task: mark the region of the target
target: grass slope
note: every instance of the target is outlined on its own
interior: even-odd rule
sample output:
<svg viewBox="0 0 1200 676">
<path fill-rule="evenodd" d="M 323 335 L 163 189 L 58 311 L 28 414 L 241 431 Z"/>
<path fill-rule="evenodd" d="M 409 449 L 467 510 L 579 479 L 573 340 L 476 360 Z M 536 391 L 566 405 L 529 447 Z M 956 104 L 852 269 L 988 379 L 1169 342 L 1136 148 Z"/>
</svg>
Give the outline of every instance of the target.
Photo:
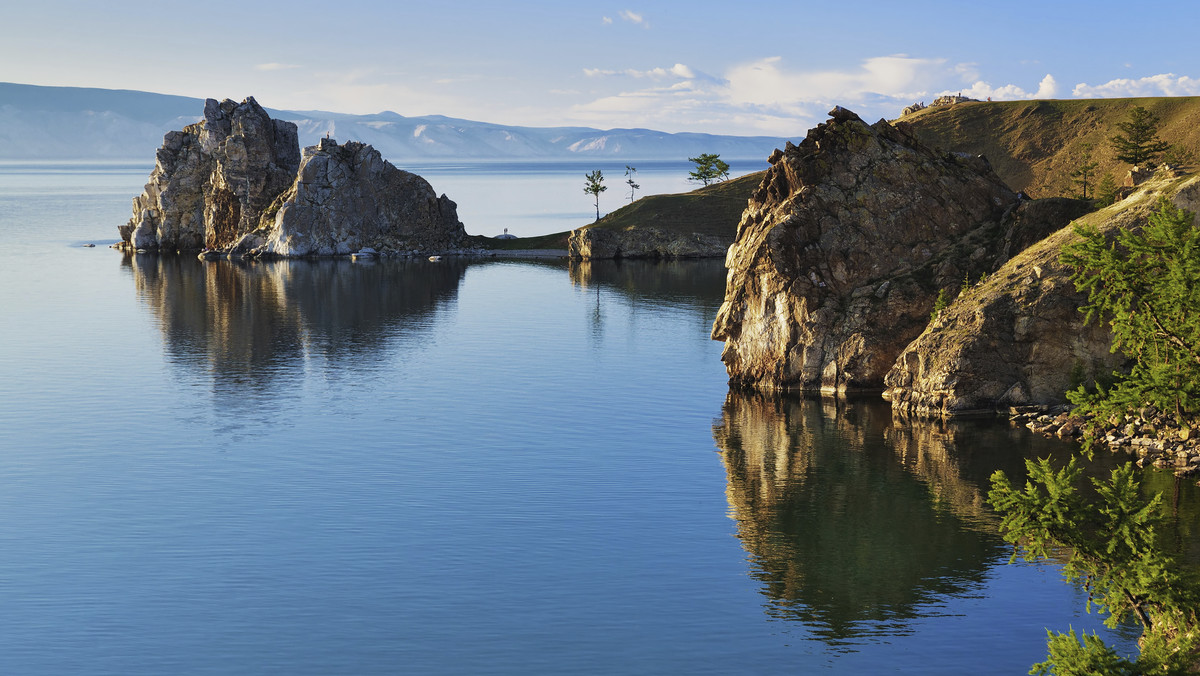
<svg viewBox="0 0 1200 676">
<path fill-rule="evenodd" d="M 643 226 L 650 226 L 681 233 L 698 233 L 716 236 L 732 242 L 735 236 L 738 223 L 749 199 L 760 183 L 765 172 L 757 172 L 745 176 L 721 182 L 686 193 L 647 196 L 606 215 L 597 222 L 583 227 L 622 230 Z M 492 250 L 565 249 L 568 231 L 535 237 L 528 237 L 506 240 L 498 240 L 487 237 L 470 237 L 471 243 Z"/>
<path fill-rule="evenodd" d="M 1079 192 L 1070 175 L 1081 164 L 1085 144 L 1092 143 L 1092 160 L 1099 162 L 1095 181 L 1109 172 L 1120 186 L 1130 166 L 1117 161 L 1108 139 L 1118 131 L 1115 125 L 1127 119 L 1129 111 L 1136 106 L 1145 107 L 1159 117 L 1159 139 L 1188 148 L 1200 158 L 1200 97 L 1154 97 L 1150 98 L 976 102 L 945 106 L 932 106 L 899 120 L 911 124 L 918 137 L 927 144 L 945 150 L 985 155 L 1001 178 L 1015 190 L 1023 190 L 1035 197 L 1069 196 Z"/>
</svg>

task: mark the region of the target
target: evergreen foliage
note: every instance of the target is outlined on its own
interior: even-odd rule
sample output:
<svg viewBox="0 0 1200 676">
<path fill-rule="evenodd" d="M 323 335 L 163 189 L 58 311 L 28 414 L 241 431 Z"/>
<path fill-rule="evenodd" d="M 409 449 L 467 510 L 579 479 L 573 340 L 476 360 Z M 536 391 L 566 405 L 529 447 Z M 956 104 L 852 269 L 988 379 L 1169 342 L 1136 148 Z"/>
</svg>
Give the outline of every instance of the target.
<svg viewBox="0 0 1200 676">
<path fill-rule="evenodd" d="M 1074 183 L 1080 186 L 1079 198 L 1085 200 L 1089 199 L 1089 185 L 1094 186 L 1094 175 L 1099 163 L 1091 159 L 1091 148 L 1090 144 L 1085 144 L 1083 148 L 1082 158 L 1082 162 L 1071 174 Z"/>
<path fill-rule="evenodd" d="M 687 158 L 696 165 L 696 170 L 689 173 L 689 181 L 700 182 L 704 187 L 719 180 L 729 179 L 729 164 L 719 159 L 719 154 L 702 154 L 697 157 Z"/>
<path fill-rule="evenodd" d="M 1165 412 L 1173 411 L 1182 424 L 1200 411 L 1200 299 L 1200 230 L 1193 225 L 1194 215 L 1162 199 L 1141 231 L 1121 229 L 1112 243 L 1093 228 L 1081 226 L 1074 228 L 1083 241 L 1065 247 L 1060 260 L 1076 270 L 1072 277 L 1077 289 L 1088 294 L 1088 303 L 1080 309 L 1086 313 L 1086 321 L 1107 320 L 1111 324 L 1114 351 L 1120 350 L 1134 361 L 1131 373 L 1119 376 L 1111 387 L 1098 386 L 1092 393 L 1082 388 L 1067 394 L 1082 414 L 1094 414 L 1101 420 L 1150 404 Z"/>
<path fill-rule="evenodd" d="M 586 194 L 593 195 L 595 199 L 596 219 L 598 222 L 600 217 L 598 204 L 600 193 L 606 191 L 607 187 L 602 184 L 604 180 L 601 170 L 596 170 L 585 175 L 585 185 L 583 189 Z"/>
<path fill-rule="evenodd" d="M 1169 148 L 1169 144 L 1157 138 L 1159 120 L 1155 115 L 1140 105 L 1130 111 L 1128 119 L 1115 125 L 1121 132 L 1109 138 L 1118 159 L 1135 166 L 1154 168 L 1158 156 Z"/>
<path fill-rule="evenodd" d="M 626 170 L 625 174 L 627 178 L 625 182 L 629 187 L 630 191 L 630 200 L 632 204 L 635 200 L 635 191 L 641 188 L 639 184 L 635 182 L 635 178 L 637 169 L 626 164 Z"/>
<path fill-rule="evenodd" d="M 1073 630 L 1065 634 L 1049 632 L 1048 660 L 1033 666 L 1032 674 L 1184 674 L 1195 668 L 1200 641 L 1197 594 L 1180 576 L 1178 564 L 1158 545 L 1158 530 L 1164 522 L 1160 495 L 1147 500 L 1141 494 L 1132 462 L 1113 470 L 1108 480 L 1091 479 L 1094 496 L 1081 491 L 1081 469 L 1074 458 L 1063 468 L 1055 470 L 1048 459 L 1027 461 L 1028 479 L 1023 489 L 1016 488 L 1001 470 L 992 475 L 988 500 L 1002 516 L 1000 529 L 1005 540 L 1020 546 L 1025 560 L 1047 559 L 1053 554 L 1068 556 L 1062 572 L 1069 581 L 1082 583 L 1089 595 L 1088 605 L 1107 615 L 1106 625 L 1113 627 L 1132 615 L 1144 629 L 1138 657 L 1132 661 L 1118 655 L 1098 637 L 1084 634 L 1082 644 Z"/>
<path fill-rule="evenodd" d="M 1118 194 L 1118 190 L 1114 180 L 1110 173 L 1106 173 L 1100 180 L 1096 187 L 1095 196 L 1095 202 L 1098 207 L 1106 207 L 1116 202 Z"/>
</svg>

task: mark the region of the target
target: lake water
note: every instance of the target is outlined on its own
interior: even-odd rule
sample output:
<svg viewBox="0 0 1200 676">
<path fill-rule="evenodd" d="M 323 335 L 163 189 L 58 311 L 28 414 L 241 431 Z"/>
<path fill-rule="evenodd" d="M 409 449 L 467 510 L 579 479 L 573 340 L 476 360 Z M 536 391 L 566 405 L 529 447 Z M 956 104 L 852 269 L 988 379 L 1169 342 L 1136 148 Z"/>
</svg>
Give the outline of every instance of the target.
<svg viewBox="0 0 1200 676">
<path fill-rule="evenodd" d="M 188 257 L 128 257 L 106 248 L 145 179 L 146 167 L 0 167 L 0 475 L 0 674 L 524 674 L 1023 673 L 1044 655 L 1045 628 L 1097 629 L 1128 648 L 1133 632 L 1107 632 L 1053 565 L 1012 564 L 983 500 L 987 476 L 998 467 L 1018 472 L 1023 456 L 1069 454 L 1070 446 L 992 421 L 932 424 L 899 422 L 877 399 L 838 401 L 733 394 L 727 388 L 718 344 L 707 338 L 725 283 L 720 262 L 568 264 L 560 261 L 203 263 Z M 506 176 L 487 190 L 583 181 L 547 170 Z M 1183 514 L 1197 513 L 1196 491 L 1157 474 Z M 496 222 L 518 222 L 530 210 L 515 200 L 496 203 Z"/>
</svg>

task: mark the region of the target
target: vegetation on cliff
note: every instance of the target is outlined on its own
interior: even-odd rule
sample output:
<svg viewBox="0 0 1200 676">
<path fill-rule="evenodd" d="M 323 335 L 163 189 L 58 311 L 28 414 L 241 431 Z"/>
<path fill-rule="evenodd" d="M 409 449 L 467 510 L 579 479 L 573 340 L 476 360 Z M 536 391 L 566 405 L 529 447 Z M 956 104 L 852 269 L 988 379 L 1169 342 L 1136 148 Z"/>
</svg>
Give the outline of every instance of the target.
<svg viewBox="0 0 1200 676">
<path fill-rule="evenodd" d="M 1157 136 L 1178 151 L 1166 153 L 1172 160 L 1188 159 L 1188 149 L 1200 149 L 1200 97 L 1156 97 L 1124 99 L 1060 100 L 961 103 L 953 106 L 933 106 L 902 118 L 923 142 L 946 150 L 986 155 L 997 173 L 1011 188 L 1039 197 L 1070 195 L 1074 193 L 1072 173 L 1083 164 L 1087 147 L 1091 146 L 1091 160 L 1097 163 L 1094 176 L 1117 175 L 1119 181 L 1129 167 L 1111 151 L 1110 138 L 1120 123 L 1127 121 L 1133 108 L 1142 107 L 1158 118 Z"/>
</svg>

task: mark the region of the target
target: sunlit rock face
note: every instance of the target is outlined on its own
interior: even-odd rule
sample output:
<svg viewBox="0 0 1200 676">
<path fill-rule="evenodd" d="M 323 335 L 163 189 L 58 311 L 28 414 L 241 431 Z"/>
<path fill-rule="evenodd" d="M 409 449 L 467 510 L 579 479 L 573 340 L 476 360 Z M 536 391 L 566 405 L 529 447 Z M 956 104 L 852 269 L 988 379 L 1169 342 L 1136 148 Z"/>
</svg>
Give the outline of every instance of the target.
<svg viewBox="0 0 1200 676">
<path fill-rule="evenodd" d="M 924 329 L 938 291 L 995 268 L 994 244 L 1002 236 L 1001 217 L 1018 199 L 991 170 L 985 159 L 941 153 L 925 146 L 906 130 L 881 121 L 870 126 L 849 110 L 837 108 L 800 143 L 772 154 L 770 169 L 746 208 L 726 260 L 728 276 L 725 300 L 713 326 L 712 338 L 726 342 L 722 356 L 732 384 L 757 388 L 838 391 L 883 388 L 883 378 L 905 346 Z"/>
<path fill-rule="evenodd" d="M 464 227 L 457 217 L 456 204 L 444 195 L 439 198 L 428 182 L 420 176 L 395 168 L 371 146 L 356 142 L 338 144 L 330 139 L 322 139 L 319 145 L 306 148 L 296 180 L 264 219 L 260 231 L 249 236 L 235 248 L 249 250 L 261 247 L 263 253 L 281 256 L 298 256 L 347 254 L 369 247 L 386 254 L 420 251 L 444 251 L 457 247 L 466 235 Z"/>
<path fill-rule="evenodd" d="M 280 120 L 273 120 L 251 96 L 239 104 L 227 99 L 219 103 L 213 99 L 206 100 L 203 121 L 168 133 L 156 155 L 156 164 L 142 195 L 134 199 L 132 219 L 120 229 L 122 240 L 133 248 L 152 250 L 190 250 L 227 247 L 245 233 L 257 228 L 262 211 L 294 181 L 300 158 L 296 124 Z"/>
<path fill-rule="evenodd" d="M 964 291 L 903 351 L 886 377 L 887 395 L 896 409 L 923 414 L 947 415 L 1002 406 L 1064 403 L 1066 391 L 1126 367 L 1124 356 L 1111 352 L 1111 335 L 1106 323 L 1097 319 L 1087 323 L 1079 308 L 1086 303 L 1086 295 L 1077 291 L 1071 277 L 1073 271 L 1058 261 L 1063 247 L 1079 240 L 1072 227 L 1065 227 L 1033 245 L 1001 267 L 984 282 Z M 1141 228 L 1160 197 L 1170 198 L 1179 207 L 1191 210 L 1200 202 L 1200 179 L 1194 178 L 1182 183 L 1170 177 L 1144 184 L 1139 192 L 1119 203 L 1081 219 L 1112 238 L 1118 230 Z"/>
</svg>

